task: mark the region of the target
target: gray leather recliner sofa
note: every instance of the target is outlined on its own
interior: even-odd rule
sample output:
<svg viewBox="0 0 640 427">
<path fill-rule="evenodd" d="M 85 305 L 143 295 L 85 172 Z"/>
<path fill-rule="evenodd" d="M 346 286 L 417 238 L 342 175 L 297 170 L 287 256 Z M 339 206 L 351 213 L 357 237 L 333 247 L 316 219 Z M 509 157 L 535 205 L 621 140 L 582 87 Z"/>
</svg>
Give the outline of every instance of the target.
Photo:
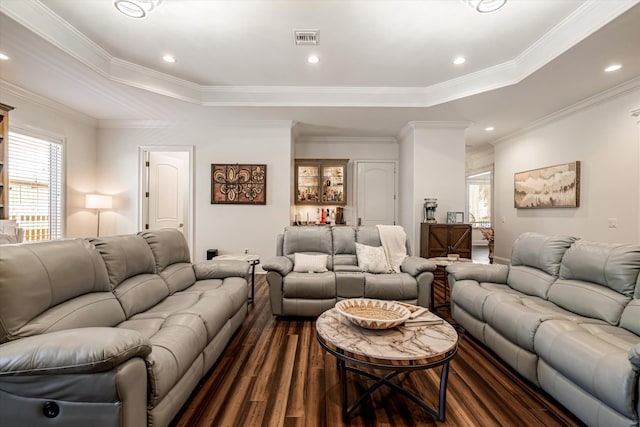
<svg viewBox="0 0 640 427">
<path fill-rule="evenodd" d="M 274 315 L 283 316 L 303 316 L 314 317 L 331 308 L 342 299 L 362 297 L 387 300 L 397 300 L 428 307 L 432 296 L 433 271 L 437 268 L 435 264 L 423 258 L 408 255 L 401 264 L 401 273 L 376 274 L 365 272 L 358 266 L 355 242 L 374 247 L 382 246 L 377 227 L 327 226 L 294 226 L 285 228 L 284 233 L 277 237 L 277 256 L 262 263 L 263 269 L 267 271 L 271 308 Z M 328 271 L 322 273 L 294 272 L 294 253 L 315 254 L 328 254 Z"/>
<path fill-rule="evenodd" d="M 452 318 L 471 334 L 490 348 L 508 364 L 527 379 L 547 392 L 587 424 L 591 426 L 637 426 L 639 421 L 640 323 L 640 246 L 588 242 L 565 236 L 546 236 L 534 233 L 524 233 L 514 243 L 510 265 L 454 265 L 447 267 L 452 288 L 451 301 Z"/>
<path fill-rule="evenodd" d="M 139 427 L 144 425 L 165 426 L 169 424 L 203 376 L 208 372 L 246 316 L 248 263 L 240 261 L 210 261 L 191 264 L 187 243 L 179 231 L 166 229 L 133 235 L 1 246 L 0 254 L 0 418 L 2 425 L 13 426 L 42 425 L 86 426 L 90 425 Z"/>
</svg>

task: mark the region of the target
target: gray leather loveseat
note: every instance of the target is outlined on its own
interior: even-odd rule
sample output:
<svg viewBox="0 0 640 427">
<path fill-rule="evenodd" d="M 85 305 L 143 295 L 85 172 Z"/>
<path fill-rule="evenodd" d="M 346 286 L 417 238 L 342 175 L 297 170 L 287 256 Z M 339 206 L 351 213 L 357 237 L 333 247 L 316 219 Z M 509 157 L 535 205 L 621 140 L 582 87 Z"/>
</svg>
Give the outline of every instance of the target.
<svg viewBox="0 0 640 427">
<path fill-rule="evenodd" d="M 89 240 L 79 239 L 1 246 L 0 252 L 0 424 L 7 426 L 118 426 L 137 427 L 146 425 L 165 426 L 169 424 L 201 379 L 212 366 L 246 316 L 248 263 L 240 261 L 210 261 L 192 264 L 185 238 L 176 230 L 159 230 L 133 235 L 98 238 Z"/>
<path fill-rule="evenodd" d="M 381 247 L 381 242 L 377 227 L 327 226 L 294 226 L 285 228 L 284 233 L 278 236 L 277 245 L 277 257 L 263 262 L 263 269 L 267 271 L 272 313 L 281 316 L 317 316 L 331 308 L 341 299 L 363 297 L 388 300 L 397 300 L 428 307 L 431 299 L 433 272 L 436 268 L 435 264 L 423 258 L 412 256 L 405 257 L 398 273 L 386 273 L 376 274 L 364 271 L 359 267 L 356 252 L 356 242 L 373 247 Z M 311 273 L 303 271 L 299 272 L 294 271 L 295 254 L 327 254 L 327 271 Z"/>
<path fill-rule="evenodd" d="M 640 246 L 600 243 L 578 240 L 568 236 L 546 236 L 534 233 L 524 233 L 514 243 L 510 265 L 454 265 L 447 267 L 452 288 L 451 301 L 452 317 L 471 334 L 490 348 L 507 363 L 527 379 L 547 392 L 587 424 L 591 426 L 637 426 L 639 406 L 640 336 Z"/>
</svg>

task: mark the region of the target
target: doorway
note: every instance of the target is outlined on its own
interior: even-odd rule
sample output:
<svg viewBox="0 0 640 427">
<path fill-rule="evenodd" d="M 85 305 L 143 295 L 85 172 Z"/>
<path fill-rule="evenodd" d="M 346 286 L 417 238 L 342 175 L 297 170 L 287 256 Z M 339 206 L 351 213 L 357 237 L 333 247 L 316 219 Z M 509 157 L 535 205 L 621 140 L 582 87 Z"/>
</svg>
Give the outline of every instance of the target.
<svg viewBox="0 0 640 427">
<path fill-rule="evenodd" d="M 139 205 L 139 230 L 150 230 L 164 228 L 176 228 L 183 233 L 188 243 L 192 258 L 194 245 L 193 220 L 193 146 L 140 146 L 139 151 L 140 164 Z"/>
</svg>

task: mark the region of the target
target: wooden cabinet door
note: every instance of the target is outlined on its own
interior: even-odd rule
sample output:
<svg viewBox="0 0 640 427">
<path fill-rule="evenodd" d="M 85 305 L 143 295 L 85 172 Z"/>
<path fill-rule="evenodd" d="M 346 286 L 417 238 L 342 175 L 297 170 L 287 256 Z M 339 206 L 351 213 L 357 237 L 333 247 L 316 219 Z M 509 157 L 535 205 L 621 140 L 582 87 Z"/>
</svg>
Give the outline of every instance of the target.
<svg viewBox="0 0 640 427">
<path fill-rule="evenodd" d="M 425 258 L 440 257 L 446 256 L 450 253 L 454 253 L 459 254 L 461 258 L 471 258 L 471 226 L 468 224 L 437 224 L 421 223 L 421 230 L 420 256 Z"/>
<path fill-rule="evenodd" d="M 466 224 L 462 224 L 458 225 L 451 225 L 449 229 L 449 245 L 452 253 L 459 254 L 461 258 L 471 258 L 471 226 Z"/>
</svg>

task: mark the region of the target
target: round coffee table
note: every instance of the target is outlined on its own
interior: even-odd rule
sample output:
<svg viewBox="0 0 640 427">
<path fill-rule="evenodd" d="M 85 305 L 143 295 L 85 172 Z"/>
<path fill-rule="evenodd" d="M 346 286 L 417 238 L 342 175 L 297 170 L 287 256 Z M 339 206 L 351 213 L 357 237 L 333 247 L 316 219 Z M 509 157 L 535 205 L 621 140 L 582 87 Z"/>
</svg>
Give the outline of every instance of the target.
<svg viewBox="0 0 640 427">
<path fill-rule="evenodd" d="M 458 336 L 454 327 L 431 312 L 424 316 L 426 320 L 430 320 L 434 324 L 411 324 L 383 330 L 375 330 L 365 329 L 355 325 L 343 316 L 334 307 L 320 315 L 316 322 L 316 337 L 321 346 L 328 352 L 337 358 L 341 389 L 341 401 L 344 421 L 348 420 L 350 414 L 373 392 L 381 386 L 385 385 L 408 398 L 432 414 L 440 421 L 444 421 L 445 417 L 446 392 L 449 363 L 458 351 Z M 419 397 L 390 380 L 401 373 L 428 369 L 441 366 L 438 410 L 434 409 Z M 350 406 L 348 406 L 346 376 L 347 370 L 377 381 Z M 383 376 L 375 374 L 374 370 L 390 371 Z"/>
</svg>

